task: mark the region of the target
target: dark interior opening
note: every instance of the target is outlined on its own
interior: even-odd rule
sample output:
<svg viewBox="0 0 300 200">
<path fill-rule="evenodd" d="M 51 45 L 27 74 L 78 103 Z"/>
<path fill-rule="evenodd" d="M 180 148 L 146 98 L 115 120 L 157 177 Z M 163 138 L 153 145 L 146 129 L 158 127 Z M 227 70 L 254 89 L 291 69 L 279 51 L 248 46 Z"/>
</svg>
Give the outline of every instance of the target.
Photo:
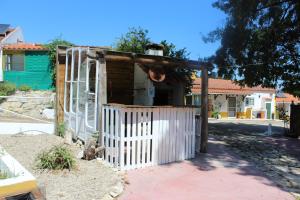
<svg viewBox="0 0 300 200">
<path fill-rule="evenodd" d="M 171 100 L 172 95 L 172 91 L 167 89 L 165 89 L 155 88 L 155 93 L 154 102 L 154 106 L 158 106 L 171 105 L 172 103 L 172 98 Z"/>
</svg>

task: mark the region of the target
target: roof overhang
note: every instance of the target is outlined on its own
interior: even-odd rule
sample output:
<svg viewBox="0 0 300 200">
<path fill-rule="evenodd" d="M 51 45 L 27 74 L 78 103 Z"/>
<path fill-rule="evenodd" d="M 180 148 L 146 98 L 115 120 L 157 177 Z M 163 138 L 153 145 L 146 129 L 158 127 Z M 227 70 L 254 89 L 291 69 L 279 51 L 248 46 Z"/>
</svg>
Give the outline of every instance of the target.
<svg viewBox="0 0 300 200">
<path fill-rule="evenodd" d="M 88 48 L 91 52 L 92 55 L 89 56 L 96 58 L 95 59 L 105 58 L 104 59 L 109 62 L 111 61 L 114 62 L 124 62 L 135 63 L 143 65 L 154 66 L 158 66 L 156 67 L 163 66 L 176 67 L 187 68 L 197 70 L 201 70 L 202 68 L 206 68 L 212 64 L 209 63 L 192 60 L 185 60 L 163 56 L 158 56 L 142 54 L 129 52 L 123 52 L 110 50 L 106 48 L 100 47 L 81 47 L 84 48 Z M 60 56 L 65 56 L 67 47 L 65 46 L 58 46 L 57 51 Z"/>
</svg>

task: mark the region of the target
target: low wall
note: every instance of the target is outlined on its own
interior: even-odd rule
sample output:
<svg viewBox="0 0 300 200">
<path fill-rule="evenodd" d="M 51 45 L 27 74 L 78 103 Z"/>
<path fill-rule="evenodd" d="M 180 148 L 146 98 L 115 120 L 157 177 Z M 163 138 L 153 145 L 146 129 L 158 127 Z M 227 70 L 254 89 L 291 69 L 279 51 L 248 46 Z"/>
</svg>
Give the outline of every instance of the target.
<svg viewBox="0 0 300 200">
<path fill-rule="evenodd" d="M 29 134 L 54 134 L 54 123 L 24 123 L 6 122 L 0 122 L 0 128 L 1 126 L 0 133 L 1 134 L 16 134 L 20 133 Z"/>
<path fill-rule="evenodd" d="M 31 173 L 26 170 L 21 164 L 10 155 L 1 147 L 0 148 L 0 170 L 2 173 L 5 172 L 8 174 L 8 178 L 2 179 L 0 179 L 0 197 L 7 197 L 27 193 L 37 189 L 37 184 L 36 180 Z"/>
</svg>

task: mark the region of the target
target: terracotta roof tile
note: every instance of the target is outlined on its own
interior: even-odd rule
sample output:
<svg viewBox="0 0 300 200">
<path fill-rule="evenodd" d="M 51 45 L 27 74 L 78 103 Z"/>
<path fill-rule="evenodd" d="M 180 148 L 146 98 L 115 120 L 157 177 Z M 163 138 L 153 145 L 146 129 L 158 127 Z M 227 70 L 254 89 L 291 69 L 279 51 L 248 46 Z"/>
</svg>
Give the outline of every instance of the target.
<svg viewBox="0 0 300 200">
<path fill-rule="evenodd" d="M 231 80 L 217 79 L 209 78 L 208 85 L 208 93 L 211 94 L 241 94 L 245 95 L 247 94 L 251 94 L 255 92 L 262 92 L 275 93 L 275 89 L 269 88 L 264 88 L 260 86 L 249 88 L 251 87 L 242 87 L 236 84 L 232 81 Z M 196 78 L 191 89 L 192 93 L 200 93 L 201 89 L 201 78 Z"/>
<path fill-rule="evenodd" d="M 10 44 L 4 45 L 3 49 L 6 50 L 32 50 L 41 51 L 41 50 L 43 51 L 48 50 L 48 49 L 41 45 L 37 44 L 21 43 L 16 43 L 14 44 Z"/>
<path fill-rule="evenodd" d="M 283 97 L 276 97 L 276 102 L 279 103 L 283 103 L 283 102 L 287 103 L 291 103 L 293 101 L 295 103 L 300 103 L 300 98 L 298 98 L 290 94 L 286 93 L 285 94 L 284 92 Z"/>
</svg>

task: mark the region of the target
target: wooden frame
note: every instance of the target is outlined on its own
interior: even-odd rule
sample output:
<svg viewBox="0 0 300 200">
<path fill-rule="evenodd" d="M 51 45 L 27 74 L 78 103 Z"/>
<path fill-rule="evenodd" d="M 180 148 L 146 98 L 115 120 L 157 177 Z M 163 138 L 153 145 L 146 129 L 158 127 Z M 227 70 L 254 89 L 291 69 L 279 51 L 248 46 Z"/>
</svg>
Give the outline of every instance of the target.
<svg viewBox="0 0 300 200">
<path fill-rule="evenodd" d="M 106 66 L 107 62 L 113 62 L 136 63 L 157 66 L 182 67 L 198 70 L 202 70 L 202 83 L 203 87 L 201 89 L 201 146 L 200 152 L 207 152 L 208 130 L 208 67 L 210 63 L 188 60 L 183 60 L 162 56 L 155 56 L 142 54 L 128 53 L 113 51 L 109 50 L 106 48 L 90 47 L 91 52 L 89 56 L 101 61 L 100 70 L 101 84 L 103 88 L 107 88 L 107 77 Z M 64 80 L 63 78 L 65 73 L 64 68 L 64 60 L 66 53 L 66 46 L 57 46 L 57 63 L 56 68 L 57 68 L 56 91 L 57 91 L 56 102 L 57 109 L 56 110 L 56 126 L 64 121 L 63 110 L 64 101 L 63 97 L 64 91 Z M 107 103 L 107 89 L 102 89 L 104 90 L 100 90 L 101 96 L 97 96 L 101 100 L 101 104 Z M 99 116 L 98 115 L 99 121 L 101 118 L 101 105 L 98 110 Z M 102 131 L 102 125 L 98 123 L 100 130 L 100 134 Z"/>
</svg>

